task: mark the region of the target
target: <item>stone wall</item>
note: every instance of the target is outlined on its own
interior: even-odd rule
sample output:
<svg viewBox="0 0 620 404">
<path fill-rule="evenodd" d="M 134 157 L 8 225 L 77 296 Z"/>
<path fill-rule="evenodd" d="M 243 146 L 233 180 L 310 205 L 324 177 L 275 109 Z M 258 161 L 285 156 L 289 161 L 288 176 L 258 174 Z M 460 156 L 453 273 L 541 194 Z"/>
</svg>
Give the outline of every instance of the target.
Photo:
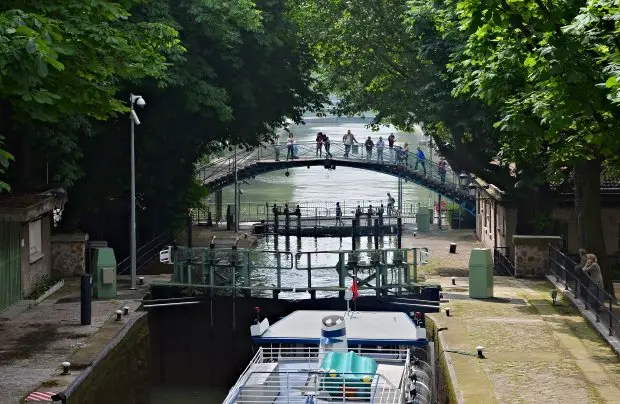
<svg viewBox="0 0 620 404">
<path fill-rule="evenodd" d="M 562 243 L 561 237 L 555 236 L 539 236 L 513 235 L 513 241 L 515 260 L 515 276 L 527 278 L 541 278 L 549 273 L 549 243 L 560 247 Z"/>
<path fill-rule="evenodd" d="M 112 403 L 135 404 L 148 404 L 150 400 L 150 337 L 147 317 L 147 313 L 142 313 L 133 323 L 126 325 L 124 331 L 115 337 L 94 361 L 91 366 L 84 371 L 65 392 L 67 396 L 67 404 L 108 404 Z"/>
<path fill-rule="evenodd" d="M 89 234 L 79 233 L 71 234 L 57 234 L 52 236 L 51 243 L 51 267 L 52 273 L 60 278 L 70 277 L 76 275 L 85 271 L 85 261 L 86 243 L 89 238 Z"/>
<path fill-rule="evenodd" d="M 29 223 L 25 222 L 21 223 L 21 261 L 22 283 L 23 296 L 28 297 L 37 287 L 44 278 L 51 276 L 51 244 L 50 240 L 51 232 L 51 224 L 52 218 L 51 214 L 47 214 L 41 217 L 41 244 L 42 254 L 35 259 L 31 259 L 30 252 L 29 229 Z"/>
<path fill-rule="evenodd" d="M 457 383 L 456 377 L 450 359 L 449 355 L 444 353 L 446 346 L 441 333 L 438 329 L 435 319 L 436 314 L 431 315 L 426 315 L 425 321 L 427 334 L 427 338 L 434 347 L 435 357 L 435 383 L 434 388 L 435 402 L 439 404 L 463 404 L 462 394 L 455 387 Z M 438 359 L 436 355 L 441 355 Z"/>
</svg>

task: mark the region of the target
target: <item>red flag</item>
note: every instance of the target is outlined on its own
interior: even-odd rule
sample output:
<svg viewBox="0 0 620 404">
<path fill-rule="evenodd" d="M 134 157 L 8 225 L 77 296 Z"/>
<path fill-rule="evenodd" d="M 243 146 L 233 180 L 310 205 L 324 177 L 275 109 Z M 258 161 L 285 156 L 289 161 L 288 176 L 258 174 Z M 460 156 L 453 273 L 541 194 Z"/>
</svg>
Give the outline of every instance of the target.
<svg viewBox="0 0 620 404">
<path fill-rule="evenodd" d="M 351 287 L 352 295 L 353 293 L 352 300 L 354 301 L 358 298 L 359 294 L 359 291 L 357 286 L 357 282 L 355 278 L 354 277 L 353 282 Z"/>
</svg>

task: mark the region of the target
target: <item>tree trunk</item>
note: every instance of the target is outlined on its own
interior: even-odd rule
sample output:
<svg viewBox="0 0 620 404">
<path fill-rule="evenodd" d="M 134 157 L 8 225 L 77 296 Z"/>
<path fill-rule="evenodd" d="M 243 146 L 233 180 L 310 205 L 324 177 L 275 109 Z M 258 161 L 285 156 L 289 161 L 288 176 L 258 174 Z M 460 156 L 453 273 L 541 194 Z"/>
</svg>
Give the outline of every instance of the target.
<svg viewBox="0 0 620 404">
<path fill-rule="evenodd" d="M 600 185 L 601 163 L 601 159 L 587 160 L 577 162 L 574 166 L 575 208 L 577 218 L 578 238 L 581 248 L 585 248 L 587 252 L 595 254 L 603 275 L 604 283 L 607 290 L 613 293 L 612 276 L 612 272 L 608 262 L 601 216 Z"/>
</svg>

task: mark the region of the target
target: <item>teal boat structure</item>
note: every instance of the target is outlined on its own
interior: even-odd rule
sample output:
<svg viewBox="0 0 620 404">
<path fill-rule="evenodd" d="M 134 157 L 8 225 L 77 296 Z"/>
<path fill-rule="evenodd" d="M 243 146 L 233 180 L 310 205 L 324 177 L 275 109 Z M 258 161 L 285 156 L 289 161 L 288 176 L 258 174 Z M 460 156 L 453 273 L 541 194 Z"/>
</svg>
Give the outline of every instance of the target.
<svg viewBox="0 0 620 404">
<path fill-rule="evenodd" d="M 432 348 L 428 343 L 425 330 L 419 314 L 396 312 L 371 312 L 300 310 L 292 313 L 271 325 L 266 318 L 251 327 L 252 340 L 256 348 L 256 354 L 230 391 L 224 403 L 285 403 L 289 404 L 354 403 L 411 404 L 418 403 L 431 403 L 433 394 L 433 370 L 429 363 L 434 363 Z"/>
</svg>

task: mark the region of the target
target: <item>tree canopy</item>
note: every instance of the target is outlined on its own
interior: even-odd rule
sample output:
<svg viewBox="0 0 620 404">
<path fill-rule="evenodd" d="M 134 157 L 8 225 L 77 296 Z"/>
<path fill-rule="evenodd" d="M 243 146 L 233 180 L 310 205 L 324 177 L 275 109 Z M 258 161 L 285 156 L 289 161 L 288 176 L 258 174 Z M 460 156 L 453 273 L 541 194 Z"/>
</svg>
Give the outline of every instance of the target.
<svg viewBox="0 0 620 404">
<path fill-rule="evenodd" d="M 103 0 L 67 1 L 16 1 L 3 2 L 0 9 L 0 134 L 6 137 L 6 150 L 16 158 L 9 167 L 7 181 L 18 192 L 54 182 L 69 187 L 69 201 L 63 224 L 68 229 L 80 227 L 96 238 L 117 239 L 111 244 L 123 246 L 128 224 L 129 200 L 129 93 L 141 94 L 147 102 L 146 108 L 136 110 L 142 122 L 136 129 L 137 180 L 139 239 L 145 240 L 164 230 L 204 195 L 204 190 L 194 182 L 195 163 L 207 153 L 221 146 L 224 141 L 249 147 L 257 144 L 287 117 L 299 121 L 305 109 L 317 109 L 325 100 L 325 96 L 316 90 L 311 73 L 316 65 L 297 34 L 297 25 L 286 16 L 285 2 L 271 0 L 224 2 L 209 0 L 127 0 L 114 2 Z M 5 168 L 10 155 L 0 154 L 0 169 Z"/>
<path fill-rule="evenodd" d="M 618 72 L 617 8 L 612 1 L 574 0 L 551 2 L 540 0 L 492 0 L 483 2 L 472 0 L 401 0 L 395 1 L 294 0 L 295 17 L 302 27 L 302 34 L 321 64 L 323 79 L 343 97 L 337 112 L 352 114 L 372 109 L 378 112 L 376 123 L 390 122 L 404 128 L 421 122 L 454 168 L 473 173 L 499 186 L 521 202 L 518 220 L 532 231 L 532 225 L 548 222 L 553 204 L 550 185 L 564 183 L 573 173 L 580 241 L 584 247 L 604 258 L 605 253 L 600 216 L 599 186 L 601 169 L 604 164 L 617 165 L 618 135 Z M 517 178 L 509 176 L 508 164 L 517 164 Z"/>
</svg>

